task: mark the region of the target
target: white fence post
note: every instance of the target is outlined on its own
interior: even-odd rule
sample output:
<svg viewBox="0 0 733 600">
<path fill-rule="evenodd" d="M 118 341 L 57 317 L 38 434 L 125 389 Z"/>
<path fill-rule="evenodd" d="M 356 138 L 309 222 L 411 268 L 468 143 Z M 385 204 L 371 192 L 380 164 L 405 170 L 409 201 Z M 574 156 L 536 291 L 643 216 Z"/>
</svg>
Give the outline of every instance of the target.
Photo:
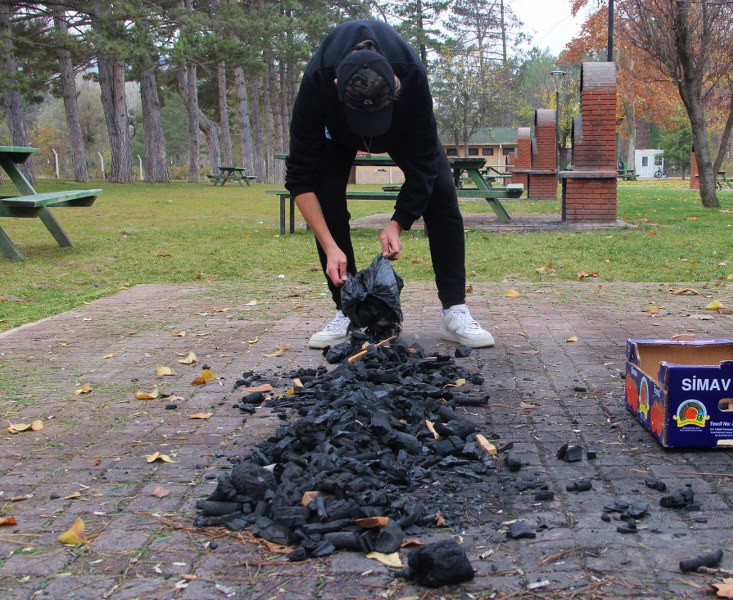
<svg viewBox="0 0 733 600">
<path fill-rule="evenodd" d="M 102 179 L 106 179 L 104 159 L 101 153 L 102 152 L 97 152 L 98 155 L 100 160 L 102 175 Z"/>
<path fill-rule="evenodd" d="M 137 156 L 139 160 L 140 179 L 141 181 L 144 180 L 143 165 L 142 159 L 140 155 L 138 154 Z"/>
<path fill-rule="evenodd" d="M 54 148 L 50 148 L 54 156 L 55 172 L 55 178 L 59 178 L 60 177 L 59 172 L 59 164 L 58 155 Z"/>
</svg>

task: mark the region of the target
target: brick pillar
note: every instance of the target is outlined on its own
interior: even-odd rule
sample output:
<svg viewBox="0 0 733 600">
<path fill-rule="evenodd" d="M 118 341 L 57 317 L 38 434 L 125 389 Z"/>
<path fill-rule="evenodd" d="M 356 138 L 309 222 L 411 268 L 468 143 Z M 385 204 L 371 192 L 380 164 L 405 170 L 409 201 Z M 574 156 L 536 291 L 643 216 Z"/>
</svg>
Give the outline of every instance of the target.
<svg viewBox="0 0 733 600">
<path fill-rule="evenodd" d="M 517 129 L 517 146 L 514 151 L 511 183 L 519 183 L 523 184 L 526 190 L 528 187 L 528 177 L 527 172 L 531 167 L 531 128 L 527 127 L 521 127 Z"/>
<path fill-rule="evenodd" d="M 597 63 L 585 62 L 581 70 L 580 115 L 574 123 L 573 134 L 573 151 L 574 169 L 559 174 L 563 181 L 562 192 L 562 204 L 563 221 L 616 221 L 617 184 L 616 155 L 616 76 L 614 63 Z"/>
<path fill-rule="evenodd" d="M 537 109 L 535 113 L 535 126 L 531 167 L 528 184 L 528 199 L 555 199 L 557 195 L 556 144 L 556 114 L 554 110 L 548 109 Z"/>
<path fill-rule="evenodd" d="M 691 154 L 690 169 L 690 183 L 689 185 L 690 189 L 700 189 L 699 172 L 696 158 L 696 154 L 693 149 Z"/>
</svg>

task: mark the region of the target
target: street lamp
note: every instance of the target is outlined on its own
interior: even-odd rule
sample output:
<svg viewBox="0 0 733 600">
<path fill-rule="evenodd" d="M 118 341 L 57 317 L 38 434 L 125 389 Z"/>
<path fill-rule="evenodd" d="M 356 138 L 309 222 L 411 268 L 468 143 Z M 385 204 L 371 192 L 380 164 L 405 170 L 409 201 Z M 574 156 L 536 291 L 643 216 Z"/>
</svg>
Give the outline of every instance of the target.
<svg viewBox="0 0 733 600">
<path fill-rule="evenodd" d="M 556 157 L 557 173 L 559 174 L 562 164 L 562 154 L 560 146 L 560 88 L 562 83 L 562 79 L 568 72 L 558 69 L 554 69 L 550 73 L 555 80 L 556 118 Z"/>
</svg>

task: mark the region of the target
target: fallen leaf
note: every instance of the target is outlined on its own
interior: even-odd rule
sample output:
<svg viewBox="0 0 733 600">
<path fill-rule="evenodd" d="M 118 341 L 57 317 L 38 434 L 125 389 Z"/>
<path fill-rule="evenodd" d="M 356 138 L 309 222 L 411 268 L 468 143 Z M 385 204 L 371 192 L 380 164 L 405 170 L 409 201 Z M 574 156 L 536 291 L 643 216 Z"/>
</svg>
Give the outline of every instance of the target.
<svg viewBox="0 0 733 600">
<path fill-rule="evenodd" d="M 169 367 L 161 365 L 157 365 L 156 368 L 156 374 L 158 377 L 171 376 L 175 376 L 176 372 Z"/>
<path fill-rule="evenodd" d="M 270 358 L 277 357 L 281 356 L 284 352 L 285 350 L 289 349 L 289 345 L 280 345 L 278 346 L 277 346 L 274 352 L 268 354 L 264 354 L 264 356 Z"/>
<path fill-rule="evenodd" d="M 711 315 L 699 314 L 692 314 L 688 317 L 692 319 L 703 320 L 712 320 L 715 318 Z"/>
<path fill-rule="evenodd" d="M 271 542 L 263 538 L 259 542 L 267 548 L 268 552 L 275 554 L 282 554 L 286 555 L 292 552 L 294 550 L 287 546 L 282 545 Z"/>
<path fill-rule="evenodd" d="M 88 383 L 84 383 L 81 388 L 77 389 L 74 393 L 78 395 L 84 394 L 88 394 L 92 392 L 92 389 Z"/>
<path fill-rule="evenodd" d="M 135 394 L 135 398 L 139 400 L 150 400 L 158 398 L 159 394 L 159 389 L 155 386 L 148 391 L 138 390 Z"/>
<path fill-rule="evenodd" d="M 19 502 L 31 499 L 33 496 L 33 494 L 23 494 L 25 495 L 20 495 L 11 497 L 10 500 L 12 502 Z"/>
<path fill-rule="evenodd" d="M 36 420 L 30 423 L 15 423 L 17 424 L 10 423 L 7 432 L 15 434 L 26 431 L 38 431 L 43 429 L 43 422 L 40 420 Z"/>
<path fill-rule="evenodd" d="M 652 304 L 647 306 L 643 309 L 643 313 L 644 312 L 652 314 L 656 314 L 660 312 L 660 307 Z"/>
<path fill-rule="evenodd" d="M 196 413 L 188 416 L 189 419 L 194 419 L 207 420 L 214 415 L 212 414 L 214 413 Z"/>
<path fill-rule="evenodd" d="M 186 335 L 186 331 L 178 331 L 180 332 L 175 332 L 171 333 L 172 337 L 185 337 Z"/>
<path fill-rule="evenodd" d="M 103 359 L 110 359 L 115 357 L 118 356 L 118 353 L 114 352 L 110 353 L 109 353 L 103 356 Z"/>
<path fill-rule="evenodd" d="M 252 300 L 245 304 L 245 306 L 253 306 L 257 305 L 258 301 L 256 300 Z"/>
<path fill-rule="evenodd" d="M 444 388 L 453 387 L 461 387 L 465 385 L 466 383 L 466 379 L 462 378 L 460 378 L 455 381 L 455 383 L 450 383 L 445 385 Z"/>
<path fill-rule="evenodd" d="M 513 298 L 517 298 L 522 296 L 522 295 L 519 291 L 512 289 L 508 289 L 504 294 L 505 297 Z"/>
<path fill-rule="evenodd" d="M 520 402 L 520 408 L 527 410 L 531 410 L 539 408 L 539 407 L 540 406 L 529 403 L 524 402 Z"/>
<path fill-rule="evenodd" d="M 395 568 L 402 568 L 403 564 L 401 561 L 399 553 L 395 552 L 396 553 L 386 554 L 378 552 L 369 552 L 365 557 L 376 560 L 381 563 L 387 566 Z"/>
<path fill-rule="evenodd" d="M 239 391 L 246 393 L 264 392 L 268 392 L 273 391 L 273 386 L 269 384 L 264 384 L 257 386 L 253 386 L 242 388 Z"/>
<path fill-rule="evenodd" d="M 209 382 L 217 379 L 217 377 L 211 370 L 207 369 L 203 369 L 200 375 L 194 379 L 191 383 L 191 385 L 204 385 Z"/>
<path fill-rule="evenodd" d="M 84 521 L 80 518 L 77 519 L 72 526 L 58 537 L 58 541 L 64 544 L 71 545 L 88 544 L 89 540 L 84 537 L 84 532 L 85 528 Z"/>
<path fill-rule="evenodd" d="M 257 343 L 259 339 L 257 335 L 255 338 L 251 340 L 247 340 L 247 343 L 251 345 Z"/>
<path fill-rule="evenodd" d="M 178 359 L 178 363 L 183 364 L 193 364 L 197 363 L 197 357 L 195 353 L 193 352 L 189 352 L 185 359 Z"/>
<path fill-rule="evenodd" d="M 729 274 L 726 277 L 727 280 L 733 280 L 733 273 Z"/>
<path fill-rule="evenodd" d="M 437 527 L 445 527 L 447 523 L 445 518 L 440 511 L 436 511 L 435 516 L 435 523 Z"/>
<path fill-rule="evenodd" d="M 11 516 L 12 517 L 7 517 L 0 519 L 0 526 L 4 526 L 17 525 L 17 522 L 15 518 Z"/>
<path fill-rule="evenodd" d="M 708 310 L 714 310 L 718 311 L 724 308 L 725 308 L 722 303 L 721 304 L 718 300 L 714 300 L 704 307 Z"/>
<path fill-rule="evenodd" d="M 468 293 L 473 293 L 474 289 L 472 284 L 468 283 L 467 283 L 465 287 L 465 292 Z"/>
<path fill-rule="evenodd" d="M 733 599 L 733 578 L 727 578 L 719 582 L 709 584 L 716 590 L 716 596 L 723 598 Z"/>
<path fill-rule="evenodd" d="M 589 273 L 581 270 L 577 272 L 577 276 L 579 280 L 582 280 L 588 278 L 594 278 L 599 276 L 599 275 L 598 271 Z"/>
<path fill-rule="evenodd" d="M 63 500 L 67 500 L 74 499 L 81 497 L 81 492 L 77 491 L 76 491 L 62 498 Z"/>
<path fill-rule="evenodd" d="M 578 341 L 578 337 L 574 335 L 566 339 L 566 343 L 573 343 Z"/>
<path fill-rule="evenodd" d="M 165 497 L 169 495 L 171 491 L 161 486 L 155 486 L 153 490 L 151 491 L 151 495 L 160 499 Z"/>
<path fill-rule="evenodd" d="M 152 463 L 158 461 L 170 463 L 174 463 L 174 461 L 167 455 L 156 451 L 152 454 L 145 456 L 147 463 Z"/>
<path fill-rule="evenodd" d="M 670 291 L 674 295 L 700 295 L 702 294 L 698 291 L 692 288 L 686 288 L 681 288 L 674 290 Z"/>
</svg>

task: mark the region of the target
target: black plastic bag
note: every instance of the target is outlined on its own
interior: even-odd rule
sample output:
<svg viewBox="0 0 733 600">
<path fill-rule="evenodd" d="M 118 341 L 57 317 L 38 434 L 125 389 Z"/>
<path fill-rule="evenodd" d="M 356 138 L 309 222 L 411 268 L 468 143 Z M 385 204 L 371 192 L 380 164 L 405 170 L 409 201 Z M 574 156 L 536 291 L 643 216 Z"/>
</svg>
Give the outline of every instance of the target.
<svg viewBox="0 0 733 600">
<path fill-rule="evenodd" d="M 403 286 L 403 280 L 394 270 L 389 260 L 380 253 L 372 262 L 369 267 L 361 270 L 354 276 L 349 276 L 341 290 L 342 312 L 349 317 L 354 328 L 366 328 L 366 333 L 379 340 L 396 335 L 399 331 L 403 317 L 400 302 L 400 293 Z"/>
</svg>

